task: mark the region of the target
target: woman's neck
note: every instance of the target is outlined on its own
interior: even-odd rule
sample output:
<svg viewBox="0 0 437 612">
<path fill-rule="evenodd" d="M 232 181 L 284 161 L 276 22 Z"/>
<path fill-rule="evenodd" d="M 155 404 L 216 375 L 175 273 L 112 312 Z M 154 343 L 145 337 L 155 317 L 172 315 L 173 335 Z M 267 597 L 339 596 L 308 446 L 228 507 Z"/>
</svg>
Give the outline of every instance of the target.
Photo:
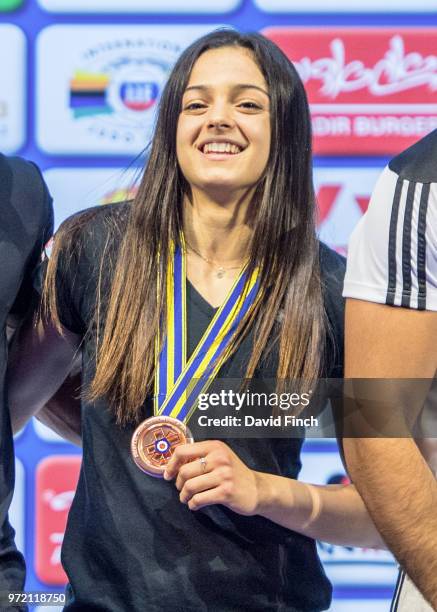
<svg viewBox="0 0 437 612">
<path fill-rule="evenodd" d="M 183 217 L 184 233 L 187 246 L 203 257 L 223 265 L 243 262 L 247 258 L 249 244 L 253 231 L 249 223 L 248 205 L 252 194 L 246 194 L 241 198 L 219 203 L 203 195 L 194 194 L 191 199 L 185 198 L 183 209 Z"/>
</svg>

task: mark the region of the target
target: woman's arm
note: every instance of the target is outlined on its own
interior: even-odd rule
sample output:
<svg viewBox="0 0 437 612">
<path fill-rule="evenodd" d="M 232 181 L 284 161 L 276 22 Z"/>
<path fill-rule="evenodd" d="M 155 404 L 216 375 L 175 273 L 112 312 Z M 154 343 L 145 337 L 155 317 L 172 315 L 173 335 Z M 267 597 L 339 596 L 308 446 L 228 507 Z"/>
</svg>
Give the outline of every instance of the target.
<svg viewBox="0 0 437 612">
<path fill-rule="evenodd" d="M 318 540 L 337 545 L 373 548 L 387 548 L 375 527 L 360 496 L 353 485 L 314 485 L 264 473 L 255 473 L 258 484 L 258 494 L 257 513 L 283 526 Z"/>
<path fill-rule="evenodd" d="M 7 384 L 8 401 L 14 433 L 21 429 L 32 416 L 40 412 L 60 388 L 69 374 L 76 369 L 80 354 L 79 348 L 80 337 L 65 329 L 61 335 L 52 324 L 43 324 L 40 320 L 28 319 L 15 334 L 10 350 L 8 367 Z"/>
<path fill-rule="evenodd" d="M 288 478 L 254 471 L 248 468 L 227 445 L 219 441 L 206 441 L 177 447 L 163 477 L 169 480 L 176 477 L 176 486 L 180 492 L 180 500 L 194 510 L 213 504 L 222 504 L 242 515 L 260 515 L 284 527 L 316 539 L 339 545 L 385 548 L 385 544 L 376 530 L 359 495 L 353 485 L 330 485 L 322 486 L 310 485 Z"/>
<path fill-rule="evenodd" d="M 81 404 L 80 400 L 81 378 L 80 374 L 68 376 L 60 388 L 55 394 L 35 416 L 41 422 L 66 440 L 78 446 L 82 446 L 81 429 Z"/>
</svg>

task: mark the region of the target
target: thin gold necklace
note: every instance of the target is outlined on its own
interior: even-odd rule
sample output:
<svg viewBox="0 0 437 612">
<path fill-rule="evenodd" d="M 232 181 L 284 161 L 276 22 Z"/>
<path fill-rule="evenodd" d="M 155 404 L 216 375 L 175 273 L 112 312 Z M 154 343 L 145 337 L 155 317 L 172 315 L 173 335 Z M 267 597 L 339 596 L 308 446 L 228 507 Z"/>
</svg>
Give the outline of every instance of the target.
<svg viewBox="0 0 437 612">
<path fill-rule="evenodd" d="M 185 242 L 189 249 L 193 252 L 203 260 L 215 268 L 216 272 L 216 276 L 220 279 L 224 277 L 227 272 L 231 270 L 241 269 L 245 264 L 246 260 L 241 264 L 237 266 L 228 267 L 224 267 L 220 265 L 218 265 L 212 260 L 204 256 L 199 252 L 195 249 L 185 240 Z"/>
</svg>

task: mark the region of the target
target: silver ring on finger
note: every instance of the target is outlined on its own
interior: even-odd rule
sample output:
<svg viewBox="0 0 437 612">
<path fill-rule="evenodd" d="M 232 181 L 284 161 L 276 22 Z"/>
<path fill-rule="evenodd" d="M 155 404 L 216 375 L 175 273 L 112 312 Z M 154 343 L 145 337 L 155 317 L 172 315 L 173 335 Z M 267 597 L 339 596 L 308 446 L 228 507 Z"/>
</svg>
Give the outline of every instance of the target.
<svg viewBox="0 0 437 612">
<path fill-rule="evenodd" d="M 204 473 L 206 470 L 207 461 L 205 457 L 200 457 L 199 460 L 200 463 L 203 471 Z"/>
</svg>

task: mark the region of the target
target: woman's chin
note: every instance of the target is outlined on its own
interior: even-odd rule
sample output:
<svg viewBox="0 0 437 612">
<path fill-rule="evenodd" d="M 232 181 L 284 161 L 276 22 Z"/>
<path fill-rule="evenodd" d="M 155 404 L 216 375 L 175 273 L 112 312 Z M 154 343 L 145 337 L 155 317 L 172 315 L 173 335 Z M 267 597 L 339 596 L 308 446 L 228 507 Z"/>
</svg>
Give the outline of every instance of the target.
<svg viewBox="0 0 437 612">
<path fill-rule="evenodd" d="M 241 181 L 237 182 L 225 177 L 219 177 L 203 182 L 197 185 L 192 185 L 192 190 L 209 199 L 222 200 L 231 200 L 240 199 L 251 187 L 250 185 L 242 184 Z"/>
</svg>

